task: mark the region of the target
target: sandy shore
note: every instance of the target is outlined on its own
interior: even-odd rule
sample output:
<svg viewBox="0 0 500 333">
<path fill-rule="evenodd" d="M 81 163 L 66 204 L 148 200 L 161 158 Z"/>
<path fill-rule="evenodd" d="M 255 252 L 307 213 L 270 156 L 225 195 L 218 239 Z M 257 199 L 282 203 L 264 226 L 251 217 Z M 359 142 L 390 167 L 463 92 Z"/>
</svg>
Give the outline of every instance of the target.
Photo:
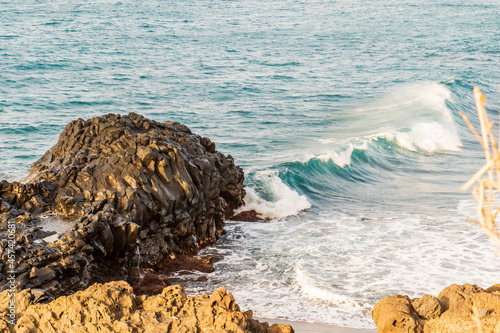
<svg viewBox="0 0 500 333">
<path fill-rule="evenodd" d="M 279 323 L 289 325 L 293 327 L 296 333 L 375 333 L 378 331 L 375 329 L 365 329 L 347 328 L 338 326 L 322 324 L 311 323 L 291 321 L 278 319 L 258 318 L 254 318 L 262 322 L 267 322 L 270 324 Z"/>
</svg>

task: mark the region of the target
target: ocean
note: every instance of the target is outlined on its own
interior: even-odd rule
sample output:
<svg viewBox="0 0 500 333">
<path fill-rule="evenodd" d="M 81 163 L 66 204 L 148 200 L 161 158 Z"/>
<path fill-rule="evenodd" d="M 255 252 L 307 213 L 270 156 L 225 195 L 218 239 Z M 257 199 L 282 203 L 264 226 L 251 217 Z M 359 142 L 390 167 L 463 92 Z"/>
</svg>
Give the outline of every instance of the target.
<svg viewBox="0 0 500 333">
<path fill-rule="evenodd" d="M 458 189 L 484 164 L 481 147 L 459 116 L 461 110 L 477 125 L 472 90 L 476 85 L 487 95 L 489 116 L 497 122 L 500 97 L 500 3 L 496 0 L 373 0 L 202 0 L 168 1 L 67 0 L 61 1 L 18 0 L 0 2 L 0 178 L 12 181 L 26 178 L 31 164 L 53 146 L 67 123 L 78 118 L 86 119 L 103 114 L 136 112 L 157 121 L 177 121 L 215 142 L 219 151 L 233 156 L 246 173 L 247 196 L 245 209 L 253 209 L 268 220 L 264 223 L 227 222 L 227 234 L 199 255 L 213 256 L 216 272 L 207 275 L 208 283 L 195 283 L 198 273 L 179 273 L 177 277 L 191 294 L 227 286 L 243 309 L 252 309 L 256 316 L 315 322 L 351 327 L 374 327 L 369 311 L 385 295 L 404 294 L 417 298 L 426 293 L 436 294 L 450 284 L 473 283 L 485 288 L 500 282 L 499 259 L 492 252 L 497 249 L 477 227 L 464 219 L 475 217 L 473 196 Z"/>
</svg>

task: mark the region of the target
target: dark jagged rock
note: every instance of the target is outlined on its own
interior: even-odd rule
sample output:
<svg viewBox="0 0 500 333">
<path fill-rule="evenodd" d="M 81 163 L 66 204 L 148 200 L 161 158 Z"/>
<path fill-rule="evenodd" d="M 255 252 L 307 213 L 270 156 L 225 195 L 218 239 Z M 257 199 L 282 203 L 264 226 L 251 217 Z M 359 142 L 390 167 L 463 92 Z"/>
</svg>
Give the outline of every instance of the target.
<svg viewBox="0 0 500 333">
<path fill-rule="evenodd" d="M 127 276 L 126 266 L 132 263 L 155 266 L 172 253 L 188 252 L 217 240 L 223 232 L 225 213 L 241 205 L 245 192 L 243 188 L 243 172 L 230 155 L 226 156 L 216 151 L 214 142 L 192 133 L 186 126 L 171 122 L 160 123 L 133 113 L 125 116 L 111 114 L 86 120 L 79 119 L 68 124 L 60 136 L 58 143 L 32 166 L 28 177 L 23 183 L 0 181 L 0 232 L 4 240 L 15 224 L 15 261 L 11 263 L 16 271 L 16 282 L 18 289 L 37 288 L 54 296 L 61 294 L 64 289 L 81 289 L 93 283 Z M 48 243 L 42 239 L 54 233 L 45 231 L 39 225 L 40 214 L 47 211 L 56 212 L 73 223 L 72 228 L 60 235 L 58 240 Z M 7 289 L 8 266 L 2 264 L 0 289 Z M 5 264 L 8 258 L 8 242 L 0 242 L 0 254 Z"/>
</svg>

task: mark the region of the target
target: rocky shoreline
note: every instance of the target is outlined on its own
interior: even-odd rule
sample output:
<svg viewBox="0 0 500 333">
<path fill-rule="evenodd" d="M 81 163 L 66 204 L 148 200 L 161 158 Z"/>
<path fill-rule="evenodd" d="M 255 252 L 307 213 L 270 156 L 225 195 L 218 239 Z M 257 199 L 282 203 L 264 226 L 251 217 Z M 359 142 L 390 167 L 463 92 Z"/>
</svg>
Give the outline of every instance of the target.
<svg viewBox="0 0 500 333">
<path fill-rule="evenodd" d="M 86 120 L 79 119 L 68 124 L 60 136 L 58 143 L 32 165 L 28 177 L 22 182 L 0 182 L 0 227 L 2 264 L 0 264 L 0 304 L 9 305 L 14 296 L 21 297 L 15 310 L 18 318 L 22 310 L 44 308 L 36 303 L 60 302 L 58 298 L 83 290 L 115 288 L 101 283 L 124 280 L 130 281 L 136 288 L 136 292 L 151 295 L 163 292 L 171 272 L 184 267 L 212 269 L 209 260 L 192 257 L 199 249 L 215 242 L 224 232 L 224 220 L 233 215 L 234 210 L 242 205 L 245 194 L 243 169 L 235 165 L 233 158 L 216 151 L 215 144 L 208 139 L 192 133 L 188 127 L 172 122 L 160 123 L 132 113 L 124 116 L 111 114 Z M 60 234 L 44 229 L 43 220 L 48 215 L 62 220 L 68 230 Z M 132 294 L 132 287 L 117 281 L 134 304 L 141 298 Z M 13 329 L 6 310 L 0 316 L 1 327 Z M 35 317 L 23 315 L 24 328 Z M 149 283 L 142 283 L 146 272 L 152 272 Z M 36 331 L 28 327 L 27 332 Z"/>
<path fill-rule="evenodd" d="M 5 332 L 63 332 L 71 328 L 72 332 L 255 332 L 264 333 L 293 332 L 292 326 L 276 324 L 271 326 L 253 319 L 251 311 L 242 312 L 231 294 L 223 288 L 206 295 L 187 297 L 180 286 L 172 286 L 169 279 L 173 272 L 181 270 L 195 270 L 209 274 L 214 270 L 210 258 L 195 257 L 198 250 L 217 241 L 224 232 L 224 219 L 255 221 L 260 220 L 254 210 L 233 214 L 242 205 L 245 194 L 243 169 L 235 165 L 233 158 L 216 151 L 215 144 L 208 139 L 192 133 L 186 126 L 170 122 L 160 123 L 132 113 L 124 116 L 110 114 L 86 120 L 79 119 L 68 124 L 62 133 L 57 144 L 32 165 L 29 175 L 23 182 L 0 181 L 0 331 Z M 415 299 L 399 295 L 387 296 L 375 305 L 372 315 L 379 332 L 470 332 L 480 325 L 485 333 L 500 328 L 500 284 L 485 290 L 475 285 L 451 285 L 436 297 L 428 295 Z M 57 219 L 67 230 L 59 234 L 46 228 L 45 220 Z M 200 283 L 206 282 L 206 277 L 199 276 Z"/>
<path fill-rule="evenodd" d="M 58 332 L 199 332 L 226 332 L 290 333 L 294 330 L 290 326 L 279 324 L 268 325 L 253 319 L 251 311 L 241 312 L 232 295 L 223 288 L 214 291 L 211 296 L 207 295 L 187 297 L 183 289 L 179 286 L 172 286 L 164 288 L 160 294 L 153 296 L 136 296 L 131 286 L 123 280 L 104 284 L 95 284 L 83 291 L 79 291 L 69 296 L 62 296 L 47 304 L 32 304 L 33 296 L 33 291 L 29 289 L 23 290 L 19 295 L 19 305 L 20 315 L 13 332 L 25 333 Z M 0 329 L 4 332 L 8 331 L 6 325 L 0 321 Z M 7 308 L 4 303 L 0 303 L 0 311 L 5 312 Z"/>
</svg>

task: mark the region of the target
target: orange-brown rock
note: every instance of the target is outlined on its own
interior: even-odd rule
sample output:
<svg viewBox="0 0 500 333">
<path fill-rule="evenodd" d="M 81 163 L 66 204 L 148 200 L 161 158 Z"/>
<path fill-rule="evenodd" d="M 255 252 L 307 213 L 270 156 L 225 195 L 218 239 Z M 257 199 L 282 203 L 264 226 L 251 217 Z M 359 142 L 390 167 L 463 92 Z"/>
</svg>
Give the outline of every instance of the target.
<svg viewBox="0 0 500 333">
<path fill-rule="evenodd" d="M 181 333 L 194 332 L 243 333 L 247 332 L 270 333 L 290 333 L 294 332 L 290 326 L 274 324 L 270 328 L 267 323 L 261 323 L 252 318 L 251 311 L 241 312 L 232 294 L 227 292 L 225 288 L 214 291 L 211 296 L 206 295 L 187 297 L 183 289 L 179 286 L 170 286 L 164 289 L 161 294 L 154 296 L 136 296 L 129 284 L 123 281 L 118 281 L 105 284 L 95 284 L 87 289 L 68 296 L 63 296 L 47 304 L 29 304 L 33 301 L 31 291 L 25 290 L 23 311 L 18 313 L 19 317 L 15 327 L 9 326 L 5 318 L 0 318 L 0 329 L 4 332 L 35 333 L 56 332 L 164 332 L 177 332 Z M 6 294 L 0 293 L 0 304 L 1 316 L 5 316 L 7 308 L 4 303 Z"/>
<path fill-rule="evenodd" d="M 482 333 L 500 332 L 500 285 L 495 285 L 485 290 L 477 285 L 466 284 L 462 285 L 454 284 L 444 289 L 437 297 L 425 294 L 423 297 L 411 300 L 406 296 L 397 295 L 385 297 L 374 306 L 372 316 L 380 333 L 389 332 L 413 332 L 418 333 L 423 332 L 427 333 L 434 332 L 444 333 L 477 332 L 480 325 Z"/>
<path fill-rule="evenodd" d="M 373 307 L 372 316 L 377 326 L 379 332 L 395 333 L 404 332 L 409 332 L 414 333 L 421 332 L 420 318 L 413 308 L 409 296 L 395 295 L 391 296 L 386 296 Z"/>
<path fill-rule="evenodd" d="M 231 217 L 230 216 L 230 220 L 236 221 L 253 222 L 263 221 L 263 219 L 259 218 L 257 214 L 254 210 L 247 210 L 249 211 L 244 211 L 237 214 Z"/>
<path fill-rule="evenodd" d="M 419 298 L 412 300 L 412 305 L 415 310 L 420 318 L 427 320 L 436 318 L 440 316 L 442 312 L 442 307 L 439 299 L 431 295 L 427 294 Z"/>
</svg>

